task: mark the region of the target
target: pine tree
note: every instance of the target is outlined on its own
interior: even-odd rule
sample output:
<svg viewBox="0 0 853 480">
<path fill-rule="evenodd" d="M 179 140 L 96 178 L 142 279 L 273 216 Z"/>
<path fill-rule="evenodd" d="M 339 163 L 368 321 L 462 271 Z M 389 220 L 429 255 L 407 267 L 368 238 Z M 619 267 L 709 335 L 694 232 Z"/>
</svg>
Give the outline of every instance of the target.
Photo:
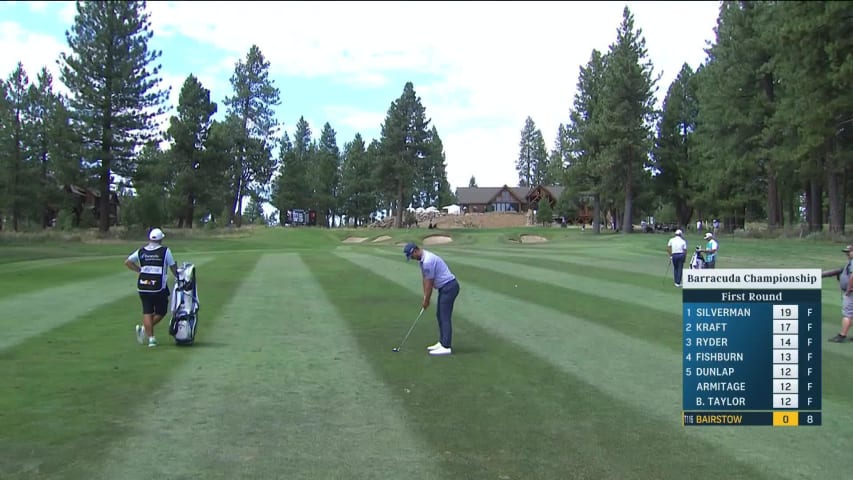
<svg viewBox="0 0 853 480">
<path fill-rule="evenodd" d="M 658 130 L 655 145 L 653 149 L 653 161 L 652 166 L 656 171 L 654 183 L 660 197 L 674 205 L 679 226 L 689 224 L 696 198 L 704 177 L 709 174 L 703 169 L 694 167 L 698 164 L 692 144 L 692 139 L 696 126 L 699 105 L 696 93 L 696 84 L 693 80 L 694 73 L 690 65 L 684 64 L 680 72 L 669 88 L 663 103 L 663 111 L 658 124 Z"/>
<path fill-rule="evenodd" d="M 541 130 L 537 129 L 534 121 L 528 115 L 521 133 L 521 138 L 519 144 L 519 153 L 516 167 L 519 177 L 519 186 L 527 186 L 531 187 L 544 182 L 548 168 L 548 160 L 547 151 Z"/>
<path fill-rule="evenodd" d="M 239 227 L 242 208 L 242 199 L 247 192 L 260 195 L 278 166 L 276 160 L 272 155 L 272 149 L 276 146 L 278 122 L 272 108 L 280 104 L 280 92 L 269 77 L 269 64 L 257 45 L 252 45 L 244 60 L 238 60 L 230 80 L 234 94 L 223 101 L 228 107 L 228 113 L 240 120 L 242 137 L 238 145 L 238 154 L 235 159 L 235 172 L 233 198 L 229 222 L 235 220 Z"/>
<path fill-rule="evenodd" d="M 196 205 L 199 196 L 214 175 L 222 175 L 222 171 L 212 170 L 203 161 L 203 152 L 213 117 L 217 110 L 217 104 L 210 100 L 210 91 L 204 87 L 194 75 L 189 75 L 183 85 L 180 93 L 176 116 L 171 117 L 168 133 L 174 141 L 170 151 L 174 174 L 176 178 L 176 190 L 172 192 L 181 203 L 177 210 L 179 214 L 179 227 L 187 226 L 192 229 Z"/>
<path fill-rule="evenodd" d="M 647 58 L 647 51 L 641 29 L 634 29 L 634 19 L 629 9 L 624 7 L 622 21 L 618 29 L 616 42 L 610 46 L 601 97 L 601 123 L 603 146 L 602 166 L 606 173 L 605 180 L 620 186 L 624 200 L 623 218 L 621 224 L 623 233 L 631 232 L 635 197 L 640 176 L 647 175 L 642 168 L 648 164 L 648 153 L 651 149 L 653 138 L 652 129 L 656 114 L 654 106 L 657 78 L 652 78 L 652 64 Z"/>
<path fill-rule="evenodd" d="M 416 94 L 412 83 L 407 81 L 401 96 L 390 105 L 381 129 L 381 153 L 380 160 L 376 173 L 380 188 L 387 198 L 393 199 L 396 225 L 400 229 L 403 225 L 403 212 L 407 206 L 407 201 L 415 189 L 419 167 L 422 161 L 428 154 L 430 120 L 426 118 L 426 114 L 420 98 Z"/>
<path fill-rule="evenodd" d="M 65 34 L 72 53 L 60 55 L 62 80 L 71 93 L 70 108 L 79 127 L 87 161 L 98 164 L 100 199 L 100 231 L 108 231 L 110 226 L 110 194 L 113 172 L 128 177 L 132 176 L 136 149 L 158 137 L 159 127 L 155 119 L 163 113 L 169 90 L 158 90 L 160 66 L 153 63 L 161 56 L 161 51 L 149 50 L 148 44 L 153 34 L 150 30 L 149 14 L 145 12 L 146 2 L 78 2 L 76 6 L 77 13 L 71 31 Z"/>
</svg>

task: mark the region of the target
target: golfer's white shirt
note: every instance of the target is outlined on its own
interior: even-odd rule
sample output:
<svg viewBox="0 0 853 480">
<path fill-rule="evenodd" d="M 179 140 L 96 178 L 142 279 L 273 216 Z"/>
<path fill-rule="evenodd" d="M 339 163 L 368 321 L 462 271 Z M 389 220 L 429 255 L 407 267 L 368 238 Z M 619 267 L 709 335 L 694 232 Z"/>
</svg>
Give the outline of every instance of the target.
<svg viewBox="0 0 853 480">
<path fill-rule="evenodd" d="M 667 244 L 671 249 L 671 254 L 685 253 L 687 249 L 687 242 L 682 238 L 677 236 L 670 239 Z"/>
<path fill-rule="evenodd" d="M 439 289 L 449 282 L 455 279 L 455 277 L 450 270 L 446 263 L 438 256 L 426 250 L 422 250 L 422 257 L 420 261 L 420 265 L 424 279 L 434 279 L 434 288 Z"/>
</svg>

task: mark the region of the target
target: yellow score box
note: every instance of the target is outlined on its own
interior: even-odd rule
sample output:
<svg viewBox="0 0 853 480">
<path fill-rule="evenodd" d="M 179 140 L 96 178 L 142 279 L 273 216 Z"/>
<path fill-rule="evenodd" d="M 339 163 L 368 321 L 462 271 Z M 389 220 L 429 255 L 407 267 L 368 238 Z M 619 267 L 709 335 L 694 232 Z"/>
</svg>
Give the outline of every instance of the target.
<svg viewBox="0 0 853 480">
<path fill-rule="evenodd" d="M 799 412 L 795 411 L 773 411 L 773 426 L 785 427 L 786 426 L 798 426 Z"/>
</svg>

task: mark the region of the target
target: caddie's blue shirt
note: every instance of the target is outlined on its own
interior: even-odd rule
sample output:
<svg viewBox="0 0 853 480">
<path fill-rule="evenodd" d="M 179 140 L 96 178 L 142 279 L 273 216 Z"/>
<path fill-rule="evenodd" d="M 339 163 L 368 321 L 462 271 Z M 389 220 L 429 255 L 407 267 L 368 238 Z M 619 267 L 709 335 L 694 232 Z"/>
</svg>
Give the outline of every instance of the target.
<svg viewBox="0 0 853 480">
<path fill-rule="evenodd" d="M 434 279 L 434 288 L 439 289 L 456 278 L 450 270 L 446 263 L 438 256 L 426 250 L 421 249 L 422 253 L 422 257 L 420 263 L 423 279 Z"/>
</svg>

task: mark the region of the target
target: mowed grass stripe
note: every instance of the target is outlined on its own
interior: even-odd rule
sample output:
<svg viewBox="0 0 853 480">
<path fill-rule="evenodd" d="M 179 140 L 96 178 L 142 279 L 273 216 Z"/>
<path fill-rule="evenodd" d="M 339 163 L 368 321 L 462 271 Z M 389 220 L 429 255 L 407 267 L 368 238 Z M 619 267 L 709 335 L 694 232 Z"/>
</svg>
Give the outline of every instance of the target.
<svg viewBox="0 0 853 480">
<path fill-rule="evenodd" d="M 463 277 L 482 278 L 487 280 L 490 287 L 502 291 L 506 295 L 525 301 L 550 305 L 563 311 L 571 311 L 580 317 L 620 331 L 630 331 L 633 338 L 641 338 L 660 345 L 673 351 L 681 351 L 681 318 L 680 291 L 664 292 L 630 286 L 619 289 L 616 283 L 538 268 L 493 261 L 472 256 L 459 256 L 451 253 L 444 256 L 453 266 L 453 271 Z M 655 320 L 649 322 L 650 310 Z"/>
<path fill-rule="evenodd" d="M 646 339 L 667 341 L 667 345 L 680 351 L 683 327 L 681 290 L 674 289 L 669 281 L 663 292 L 643 293 L 642 286 L 618 288 L 619 272 L 590 269 L 578 270 L 576 266 L 571 274 L 561 269 L 565 264 L 537 258 L 502 260 L 500 256 L 459 256 L 453 251 L 444 256 L 465 271 L 472 266 L 493 271 L 494 286 L 503 285 L 507 293 L 522 298 L 534 297 L 532 301 L 542 298 L 561 296 L 553 287 L 573 290 L 569 296 L 564 296 L 561 308 L 576 312 L 584 318 L 610 322 L 622 320 L 634 332 Z M 819 340 L 822 344 L 823 397 L 853 407 L 853 402 L 847 382 L 847 365 L 853 356 L 853 345 L 828 343 L 824 340 L 838 329 L 840 323 L 823 314 L 822 335 Z M 664 317 L 656 316 L 654 320 L 647 319 L 642 326 L 628 324 L 636 315 L 636 305 L 628 305 L 621 300 L 634 304 L 639 303 L 641 308 L 649 309 L 649 302 L 656 302 L 659 306 L 657 310 L 666 310 L 670 314 Z M 588 292 L 599 290 L 603 292 L 611 292 L 621 302 L 612 302 L 605 306 L 585 300 L 574 291 Z M 543 282 L 519 292 L 508 287 L 519 283 L 515 277 L 523 277 L 526 284 L 537 279 Z M 602 288 L 598 287 L 601 280 L 609 283 Z M 628 281 L 633 275 L 622 274 Z M 622 310 L 618 311 L 612 307 L 620 306 Z M 512 272 L 502 276 L 501 272 Z M 655 287 L 653 282 L 649 287 Z"/>
<path fill-rule="evenodd" d="M 722 453 L 706 442 L 686 442 L 685 433 L 680 431 L 680 411 L 674 407 L 666 423 L 650 415 L 647 407 L 613 383 L 609 385 L 622 399 L 600 389 L 601 374 L 615 363 L 587 366 L 583 358 L 572 354 L 573 368 L 554 364 L 553 354 L 569 360 L 566 348 L 574 346 L 571 336 L 577 332 L 543 329 L 532 332 L 517 328 L 547 309 L 495 293 L 481 304 L 478 300 L 484 290 L 464 278 L 454 323 L 454 356 L 430 358 L 423 347 L 436 341 L 435 302 L 429 312 L 428 325 L 418 325 L 402 352 L 395 354 L 388 351 L 407 330 L 420 300 L 420 279 L 417 265 L 358 253 L 335 251 L 342 260 L 316 258 L 310 263 L 342 313 L 353 324 L 358 340 L 374 366 L 398 390 L 411 387 L 412 395 L 403 394 L 411 425 L 425 435 L 436 450 L 446 452 L 446 462 L 453 476 L 464 478 L 508 478 L 541 479 L 566 478 L 615 479 L 683 478 L 684 472 L 691 472 L 691 478 L 767 478 L 757 469 Z M 538 337 L 550 337 L 546 353 L 536 348 Z M 577 343 L 583 349 L 602 351 L 601 344 Z M 495 329 L 495 324 L 512 324 L 512 333 Z M 508 312 L 523 312 L 520 318 L 507 319 Z M 661 349 L 648 346 L 653 356 L 661 357 Z M 567 323 L 550 311 L 552 322 Z M 654 391 L 652 401 L 661 401 L 661 392 Z M 584 379 L 593 370 L 598 376 Z M 655 371 L 653 375 L 665 376 L 665 372 Z M 632 376 L 627 388 L 637 381 Z M 666 451 L 666 462 L 659 456 Z M 612 340 L 611 333 L 601 335 Z"/>
<path fill-rule="evenodd" d="M 215 324 L 203 327 L 205 343 L 187 349 L 187 362 L 176 371 L 170 382 L 157 390 L 151 414 L 137 424 L 133 435 L 118 441 L 104 457 L 104 470 L 96 477 L 105 479 L 192 478 L 219 479 L 252 478 L 345 478 L 349 479 L 392 478 L 402 473 L 413 478 L 445 478 L 433 454 L 414 437 L 398 412 L 399 399 L 389 396 L 385 385 L 373 375 L 335 309 L 325 300 L 325 294 L 297 254 L 269 254 L 262 257 Z"/>
<path fill-rule="evenodd" d="M 122 272 L 53 287 L 49 284 L 51 276 L 49 271 L 42 275 L 41 288 L 11 296 L 0 298 L 0 311 L 5 312 L 0 318 L 0 331 L 5 332 L 0 337 L 0 350 L 12 347 L 26 340 L 81 317 L 88 315 L 100 307 L 123 297 L 134 296 L 138 299 L 136 292 L 136 275 L 117 261 L 110 270 Z M 194 262 L 200 266 L 207 262 L 209 258 L 199 258 Z M 138 310 L 137 322 L 141 321 L 141 303 Z M 63 283 L 66 272 L 58 276 L 64 278 L 58 283 Z M 175 281 L 170 273 L 170 284 Z M 88 278 L 81 273 L 80 278 Z M 39 284 L 34 282 L 33 287 Z M 132 323 L 127 326 L 132 327 Z"/>
<path fill-rule="evenodd" d="M 166 327 L 168 319 L 156 327 L 155 333 L 163 346 L 151 349 L 137 345 L 132 326 L 141 320 L 140 300 L 125 279 L 111 283 L 122 286 L 123 293 L 77 317 L 67 308 L 61 310 L 65 323 L 27 339 L 0 352 L 3 392 L 0 396 L 0 462 L 2 479 L 88 479 L 97 477 L 92 472 L 100 465 L 104 452 L 137 426 L 161 414 L 154 406 L 158 389 L 194 351 L 172 347 Z M 199 278 L 203 310 L 199 338 L 202 343 L 207 340 L 205 330 L 216 320 L 220 308 L 234 293 L 237 286 L 258 257 L 234 253 L 208 263 L 199 258 Z M 86 292 L 71 292 L 84 297 Z"/>
<path fill-rule="evenodd" d="M 831 475 L 846 476 L 848 468 L 840 463 L 825 462 L 825 458 L 839 458 L 853 447 L 853 440 L 844 432 L 853 419 L 848 404 L 824 399 L 824 426 L 775 431 L 769 428 L 685 428 L 680 426 L 681 400 L 681 355 L 652 342 L 636 338 L 634 329 L 612 329 L 570 313 L 550 296 L 535 302 L 510 294 L 510 290 L 523 290 L 495 282 L 491 273 L 473 272 L 462 274 L 451 264 L 467 293 L 458 303 L 457 310 L 462 317 L 520 346 L 558 368 L 565 374 L 582 380 L 630 407 L 630 412 L 591 411 L 598 417 L 611 415 L 609 428 L 648 441 L 633 422 L 639 417 L 652 416 L 657 420 L 647 428 L 657 429 L 674 439 L 678 446 L 658 450 L 667 454 L 666 462 L 674 455 L 686 462 L 709 460 L 707 467 L 687 467 L 691 478 L 758 478 L 760 474 L 740 465 L 725 465 L 728 461 L 752 465 L 764 475 L 776 478 L 817 478 Z M 340 255 L 407 288 L 415 295 L 419 290 L 419 285 L 410 281 L 407 274 L 394 266 L 397 262 L 373 255 L 342 253 Z M 725 457 L 703 452 L 710 444 L 727 452 Z M 799 446 L 797 455 L 778 455 L 795 443 Z M 683 478 L 683 475 L 657 475 L 647 472 L 645 478 Z M 613 453 L 615 461 L 626 461 L 623 453 Z M 481 354 L 486 347 L 478 346 L 476 350 Z M 587 398 L 591 403 L 602 400 Z"/>
</svg>

